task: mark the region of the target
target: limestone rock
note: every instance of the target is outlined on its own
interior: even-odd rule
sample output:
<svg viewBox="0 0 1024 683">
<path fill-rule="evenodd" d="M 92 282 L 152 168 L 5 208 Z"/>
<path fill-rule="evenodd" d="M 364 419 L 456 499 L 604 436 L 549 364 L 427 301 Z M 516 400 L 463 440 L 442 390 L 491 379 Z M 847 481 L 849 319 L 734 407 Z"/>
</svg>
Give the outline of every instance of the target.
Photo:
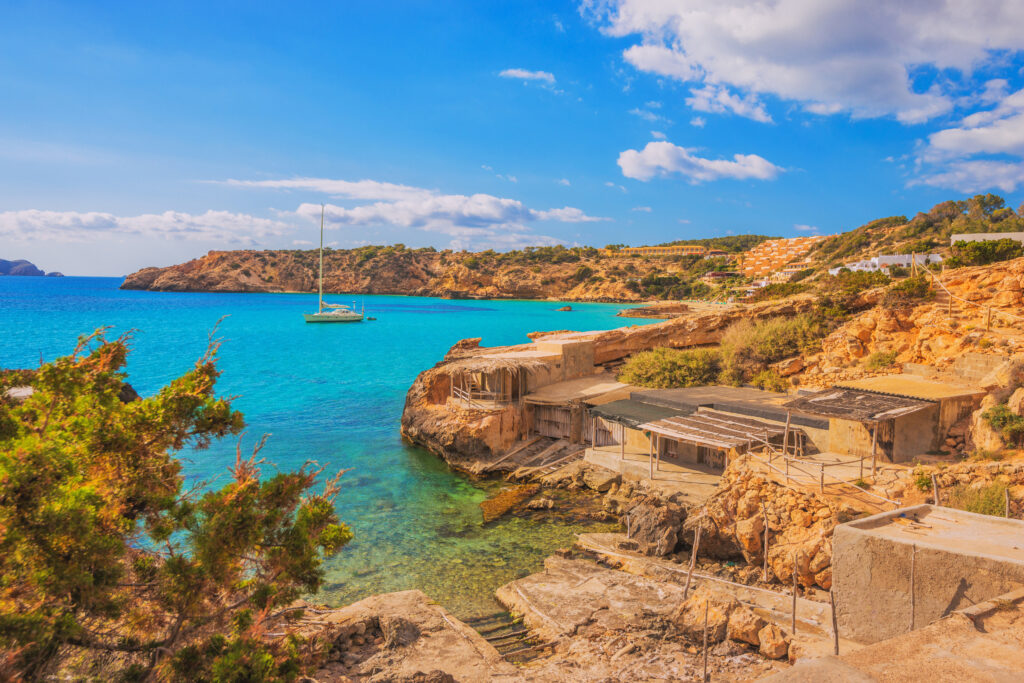
<svg viewBox="0 0 1024 683">
<path fill-rule="evenodd" d="M 982 403 L 982 407 L 972 413 L 969 432 L 968 441 L 974 449 L 989 451 L 1001 451 L 1006 445 L 1000 433 L 993 429 L 984 415 L 989 406 L 986 405 L 986 400 L 991 398 L 991 394 Z"/>
<path fill-rule="evenodd" d="M 760 646 L 759 633 L 768 623 L 746 607 L 739 607 L 730 614 L 727 629 L 727 637 L 731 640 L 747 643 L 756 647 Z"/>
<path fill-rule="evenodd" d="M 645 554 L 653 556 L 665 556 L 675 551 L 685 514 L 685 510 L 674 503 L 649 500 L 645 500 L 631 507 L 626 516 L 631 539 L 638 544 L 638 549 Z"/>
<path fill-rule="evenodd" d="M 690 638 L 698 641 L 703 638 L 705 611 L 707 606 L 708 643 L 718 643 L 726 638 L 730 616 L 741 604 L 730 594 L 701 585 L 687 600 L 680 605 L 672 616 L 672 621 Z"/>
<path fill-rule="evenodd" d="M 1016 389 L 1012 395 L 1008 399 L 1007 404 L 1008 408 L 1016 415 L 1024 415 L 1024 387 Z"/>
<path fill-rule="evenodd" d="M 586 486 L 591 489 L 598 492 L 607 492 L 614 484 L 618 484 L 621 480 L 621 475 L 606 469 L 599 467 L 593 467 L 584 471 L 583 476 L 583 481 Z"/>
<path fill-rule="evenodd" d="M 759 646 L 759 652 L 764 656 L 771 659 L 780 659 L 788 655 L 789 643 L 780 628 L 773 624 L 768 624 L 761 629 L 758 634 Z"/>
</svg>

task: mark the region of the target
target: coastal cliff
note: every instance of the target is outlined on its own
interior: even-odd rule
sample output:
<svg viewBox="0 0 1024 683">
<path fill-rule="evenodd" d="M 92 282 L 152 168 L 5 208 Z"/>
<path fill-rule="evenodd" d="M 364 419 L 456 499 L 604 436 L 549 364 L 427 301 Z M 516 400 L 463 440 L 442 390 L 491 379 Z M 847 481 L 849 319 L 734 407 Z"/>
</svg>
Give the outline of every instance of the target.
<svg viewBox="0 0 1024 683">
<path fill-rule="evenodd" d="M 577 301 L 635 302 L 682 293 L 663 287 L 646 287 L 640 282 L 646 277 L 672 280 L 695 277 L 687 271 L 691 264 L 660 259 L 603 256 L 594 249 L 541 248 L 501 254 L 493 252 L 470 253 L 424 249 L 412 250 L 397 246 L 324 251 L 324 291 L 335 293 L 415 295 L 450 298 L 525 299 L 555 299 Z M 188 292 L 313 292 L 317 289 L 318 251 L 285 250 L 265 251 L 243 250 L 239 251 L 214 251 L 186 263 L 162 268 L 144 268 L 126 277 L 122 289 Z"/>
</svg>

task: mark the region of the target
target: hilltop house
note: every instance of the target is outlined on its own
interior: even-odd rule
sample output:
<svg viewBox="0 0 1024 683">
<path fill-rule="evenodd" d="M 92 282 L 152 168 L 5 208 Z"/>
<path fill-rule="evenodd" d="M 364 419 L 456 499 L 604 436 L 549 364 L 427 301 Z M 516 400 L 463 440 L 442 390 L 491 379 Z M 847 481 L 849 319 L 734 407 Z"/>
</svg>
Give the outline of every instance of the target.
<svg viewBox="0 0 1024 683">
<path fill-rule="evenodd" d="M 944 260 L 940 254 L 899 254 L 897 255 L 881 255 L 865 260 L 847 263 L 843 266 L 830 269 L 828 274 L 835 275 L 844 268 L 853 271 L 866 271 L 870 272 L 879 271 L 887 272 L 892 266 L 908 268 L 915 263 L 920 266 L 925 266 L 931 263 L 940 263 Z"/>
</svg>

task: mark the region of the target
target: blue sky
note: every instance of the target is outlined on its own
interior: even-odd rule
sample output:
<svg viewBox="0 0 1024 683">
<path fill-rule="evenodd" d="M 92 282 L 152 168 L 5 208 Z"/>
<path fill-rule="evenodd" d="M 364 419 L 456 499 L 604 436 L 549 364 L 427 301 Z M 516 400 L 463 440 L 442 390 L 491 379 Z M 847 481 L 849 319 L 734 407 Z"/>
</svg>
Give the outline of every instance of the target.
<svg viewBox="0 0 1024 683">
<path fill-rule="evenodd" d="M 230 3 L 3 2 L 0 15 L 0 258 L 29 258 L 45 269 L 75 274 L 119 275 L 145 266 L 178 263 L 217 248 L 297 248 L 316 241 L 320 202 L 328 204 L 328 241 L 340 247 L 397 242 L 413 246 L 508 249 L 533 244 L 640 244 L 748 232 L 784 235 L 836 233 L 877 217 L 926 210 L 939 201 L 985 191 L 1000 192 L 1014 208 L 1024 199 L 1024 2 L 779 0 L 758 4 L 717 0 L 593 0 L 581 2 L 434 2 Z"/>
</svg>

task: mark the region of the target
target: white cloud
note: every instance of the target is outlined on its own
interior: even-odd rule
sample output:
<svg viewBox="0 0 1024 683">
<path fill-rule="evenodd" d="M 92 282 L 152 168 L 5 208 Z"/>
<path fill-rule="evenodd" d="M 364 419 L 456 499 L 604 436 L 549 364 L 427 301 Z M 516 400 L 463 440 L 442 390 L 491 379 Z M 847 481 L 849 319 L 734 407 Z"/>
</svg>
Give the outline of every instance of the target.
<svg viewBox="0 0 1024 683">
<path fill-rule="evenodd" d="M 297 239 L 292 241 L 292 245 L 297 246 L 309 246 L 313 244 L 313 242 L 306 240 Z"/>
<path fill-rule="evenodd" d="M 691 220 L 687 219 L 677 219 L 680 224 L 690 224 L 691 222 Z"/>
<path fill-rule="evenodd" d="M 557 181 L 556 182 L 560 185 L 566 186 L 570 186 L 571 185 L 570 181 L 566 178 L 562 178 Z"/>
<path fill-rule="evenodd" d="M 761 157 L 753 154 L 735 154 L 731 160 L 724 159 L 712 160 L 693 155 L 694 150 L 678 146 L 668 142 L 650 142 L 641 150 L 626 150 L 619 155 L 618 162 L 624 176 L 645 181 L 657 176 L 682 175 L 688 178 L 692 184 L 725 178 L 771 180 L 784 170 Z"/>
<path fill-rule="evenodd" d="M 606 181 L 604 186 L 615 189 L 618 189 L 624 193 L 629 191 L 623 186 L 610 181 Z"/>
<path fill-rule="evenodd" d="M 651 213 L 652 211 L 652 207 L 648 206 L 636 206 L 630 210 L 636 212 L 640 212 Z"/>
<path fill-rule="evenodd" d="M 451 239 L 449 246 L 456 248 L 509 248 L 531 244 L 546 245 L 561 243 L 557 238 L 533 233 L 529 224 L 546 221 L 569 223 L 595 222 L 608 219 L 588 215 L 579 208 L 566 207 L 543 210 L 531 209 L 518 200 L 484 194 L 464 195 L 444 194 L 429 190 L 421 190 L 393 200 L 382 200 L 350 207 L 327 204 L 326 221 L 329 227 L 388 227 L 411 228 L 448 235 Z M 302 203 L 294 214 L 312 221 L 320 219 L 320 204 Z"/>
<path fill-rule="evenodd" d="M 225 181 L 213 181 L 236 187 L 299 190 L 316 192 L 332 196 L 358 200 L 394 200 L 415 198 L 431 194 L 432 191 L 410 186 L 370 180 L 351 181 L 321 178 L 298 177 L 298 178 L 271 180 L 243 180 L 229 179 Z"/>
<path fill-rule="evenodd" d="M 85 242 L 113 236 L 135 236 L 158 239 L 176 240 L 228 242 L 251 244 L 258 238 L 281 235 L 290 231 L 292 226 L 284 222 L 225 211 L 209 211 L 197 215 L 173 211 L 127 217 L 100 212 L 52 211 L 28 210 L 0 212 L 0 237 L 20 241 L 52 240 L 58 242 Z"/>
<path fill-rule="evenodd" d="M 505 78 L 518 79 L 526 81 L 540 81 L 552 85 L 554 84 L 556 79 L 552 73 L 538 70 L 534 71 L 518 68 L 509 68 L 500 72 L 499 76 Z"/>
<path fill-rule="evenodd" d="M 666 118 L 660 115 L 645 109 L 637 108 L 632 108 L 628 113 L 652 123 L 663 121 L 667 122 Z"/>
<path fill-rule="evenodd" d="M 651 131 L 651 136 L 656 139 L 661 140 L 663 140 L 667 138 L 666 134 L 660 131 Z"/>
<path fill-rule="evenodd" d="M 795 224 L 794 227 L 795 230 L 803 232 L 815 232 L 819 231 L 818 226 L 814 226 L 803 224 Z"/>
<path fill-rule="evenodd" d="M 976 112 L 965 117 L 955 126 L 932 133 L 918 152 L 917 164 L 922 174 L 910 183 L 952 188 L 966 193 L 996 188 L 1011 193 L 1024 184 L 1024 88 L 1002 98 L 994 108 Z"/>
<path fill-rule="evenodd" d="M 727 88 L 709 84 L 702 88 L 691 90 L 691 97 L 686 99 L 686 103 L 694 110 L 715 113 L 731 113 L 760 122 L 768 123 L 773 121 L 765 110 L 763 104 L 758 101 L 757 97 L 751 94 L 741 97 L 730 92 Z"/>
<path fill-rule="evenodd" d="M 698 128 L 702 128 L 706 125 L 706 121 L 703 117 L 699 116 L 694 116 L 690 121 L 690 125 Z"/>
<path fill-rule="evenodd" d="M 1003 59 L 1007 53 L 1024 49 L 1024 4 L 1016 0 L 959 1 L 821 0 L 778 0 L 757 3 L 740 0 L 582 0 L 581 13 L 594 19 L 605 34 L 616 37 L 638 36 L 638 43 L 624 50 L 623 58 L 637 69 L 686 82 L 738 91 L 741 97 L 768 95 L 799 103 L 806 111 L 818 114 L 848 113 L 855 117 L 893 116 L 904 123 L 922 122 L 949 111 L 954 106 L 959 85 Z M 967 79 L 931 76 L 957 70 Z"/>
</svg>

